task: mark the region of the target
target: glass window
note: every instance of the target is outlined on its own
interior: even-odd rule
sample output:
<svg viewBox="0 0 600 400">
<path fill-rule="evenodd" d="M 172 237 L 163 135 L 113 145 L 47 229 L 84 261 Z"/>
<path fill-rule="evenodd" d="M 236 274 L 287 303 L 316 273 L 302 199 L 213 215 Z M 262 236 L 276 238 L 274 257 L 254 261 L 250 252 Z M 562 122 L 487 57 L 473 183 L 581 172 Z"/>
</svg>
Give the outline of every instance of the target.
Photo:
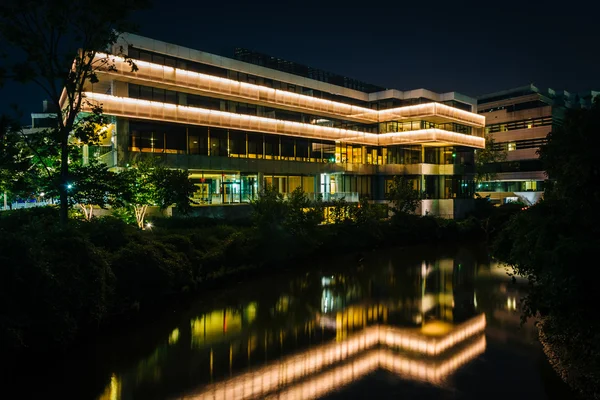
<svg viewBox="0 0 600 400">
<path fill-rule="evenodd" d="M 163 89 L 157 88 L 153 88 L 153 100 L 159 102 L 164 102 L 165 100 L 165 90 Z"/>
<path fill-rule="evenodd" d="M 176 104 L 178 103 L 177 96 L 177 92 L 167 90 L 165 93 L 165 102 L 168 103 L 172 104 Z"/>
<path fill-rule="evenodd" d="M 334 141 L 324 141 L 326 140 L 322 141 L 323 151 L 323 159 L 327 162 L 335 162 L 335 152 L 336 148 L 335 143 Z"/>
<path fill-rule="evenodd" d="M 433 164 L 440 164 L 440 148 L 430 147 L 426 147 L 424 150 L 424 156 L 425 158 L 424 163 Z"/>
<path fill-rule="evenodd" d="M 282 159 L 287 160 L 294 160 L 295 158 L 295 147 L 294 138 L 292 137 L 282 136 L 281 139 L 281 155 Z"/>
<path fill-rule="evenodd" d="M 134 98 L 140 98 L 140 86 L 138 85 L 133 84 L 129 84 L 128 93 L 129 91 L 129 97 Z"/>
<path fill-rule="evenodd" d="M 182 125 L 170 125 L 166 127 L 165 136 L 165 152 L 169 153 L 182 154 L 186 152 L 186 127 Z"/>
<path fill-rule="evenodd" d="M 189 141 L 188 139 L 189 147 L 189 153 L 192 154 L 204 155 L 208 155 L 208 127 L 200 126 L 190 126 L 188 129 Z"/>
<path fill-rule="evenodd" d="M 157 64 L 164 65 L 165 61 L 165 57 L 163 55 L 157 54 L 153 54 L 152 57 L 152 62 Z"/>
<path fill-rule="evenodd" d="M 210 140 L 210 156 L 219 156 L 228 157 L 228 138 L 227 140 L 228 133 L 226 129 L 214 128 L 210 128 L 209 132 Z"/>
<path fill-rule="evenodd" d="M 151 87 L 143 86 L 141 86 L 140 89 L 140 97 L 138 98 L 145 100 L 153 100 L 153 96 L 152 89 Z"/>
<path fill-rule="evenodd" d="M 139 59 L 140 57 L 140 53 L 138 49 L 131 47 L 129 47 L 128 50 L 128 56 L 134 59 Z"/>
<path fill-rule="evenodd" d="M 176 60 L 174 58 L 170 57 L 165 57 L 165 62 L 164 64 L 165 66 L 176 67 Z"/>
<path fill-rule="evenodd" d="M 301 161 L 305 161 L 310 157 L 309 152 L 309 140 L 304 138 L 296 138 L 296 160 Z"/>
<path fill-rule="evenodd" d="M 265 158 L 270 159 L 279 159 L 279 137 L 275 135 L 265 135 L 264 140 Z"/>
<path fill-rule="evenodd" d="M 231 130 L 229 134 L 229 141 L 230 151 L 229 153 L 230 157 L 237 157 L 246 158 L 246 133 L 242 131 L 237 131 Z"/>
<path fill-rule="evenodd" d="M 323 147 L 320 141 L 318 140 L 310 140 L 310 161 L 314 161 L 319 162 L 323 159 Z"/>
<path fill-rule="evenodd" d="M 259 159 L 263 158 L 263 135 L 259 133 L 248 132 L 247 136 L 248 144 L 248 157 L 251 158 L 259 158 Z"/>
</svg>

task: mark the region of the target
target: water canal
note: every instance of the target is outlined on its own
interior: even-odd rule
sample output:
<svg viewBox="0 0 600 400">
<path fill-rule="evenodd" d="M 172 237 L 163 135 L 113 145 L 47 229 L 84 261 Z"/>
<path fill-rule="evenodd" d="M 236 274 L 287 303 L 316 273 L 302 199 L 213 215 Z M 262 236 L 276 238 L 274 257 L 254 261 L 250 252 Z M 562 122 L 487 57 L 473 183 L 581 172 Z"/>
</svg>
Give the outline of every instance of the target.
<svg viewBox="0 0 600 400">
<path fill-rule="evenodd" d="M 526 283 L 512 283 L 504 270 L 489 259 L 485 251 L 478 247 L 444 248 L 421 247 L 392 249 L 338 259 L 317 261 L 305 268 L 294 268 L 245 282 L 232 282 L 219 289 L 204 293 L 196 301 L 125 332 L 101 339 L 40 375 L 33 371 L 31 379 L 37 383 L 23 389 L 28 397 L 65 398 L 108 400 L 154 399 L 244 399 L 267 398 L 300 399 L 396 398 L 409 399 L 561 399 L 572 398 L 550 369 L 539 346 L 534 324 L 520 326 L 519 301 L 526 288 Z"/>
</svg>

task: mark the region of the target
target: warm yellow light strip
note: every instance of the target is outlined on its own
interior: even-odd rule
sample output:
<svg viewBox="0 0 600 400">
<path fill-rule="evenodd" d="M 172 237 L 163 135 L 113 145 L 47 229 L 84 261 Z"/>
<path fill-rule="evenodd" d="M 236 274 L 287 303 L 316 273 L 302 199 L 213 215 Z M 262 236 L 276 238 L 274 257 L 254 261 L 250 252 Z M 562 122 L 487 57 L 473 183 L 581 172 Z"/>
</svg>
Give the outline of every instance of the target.
<svg viewBox="0 0 600 400">
<path fill-rule="evenodd" d="M 485 148 L 485 138 L 437 129 L 428 129 L 412 131 L 377 134 L 308 124 L 206 109 L 109 95 L 97 93 L 85 92 L 85 96 L 89 100 L 101 103 L 105 114 L 119 116 L 170 122 L 210 126 L 300 137 L 346 142 L 367 145 L 386 145 L 436 142 L 480 148 Z M 82 111 L 90 111 L 90 105 L 84 102 Z"/>
<path fill-rule="evenodd" d="M 400 335 L 395 328 L 381 328 L 379 332 L 379 343 L 384 344 L 389 347 L 397 347 L 406 350 L 415 351 L 434 356 L 442 353 L 451 347 L 484 330 L 486 325 L 485 314 L 479 316 L 471 319 L 456 327 L 446 335 L 442 337 L 421 338 L 423 337 L 417 334 L 407 332 Z"/>
<path fill-rule="evenodd" d="M 217 384 L 210 386 L 201 393 L 184 397 L 197 400 L 218 399 L 244 400 L 263 396 L 281 386 L 286 385 L 313 374 L 328 366 L 341 362 L 350 357 L 367 350 L 379 344 L 434 356 L 438 355 L 469 338 L 485 330 L 485 315 L 482 314 L 458 326 L 449 334 L 441 338 L 424 338 L 411 330 L 388 327 L 372 326 L 342 341 L 321 345 L 302 353 L 285 358 L 280 361 Z"/>
<path fill-rule="evenodd" d="M 481 336 L 476 342 L 455 355 L 450 360 L 432 364 L 419 360 L 412 359 L 398 355 L 388 350 L 374 350 L 347 364 L 321 374 L 268 398 L 288 399 L 292 400 L 299 399 L 306 400 L 319 398 L 330 392 L 360 379 L 364 376 L 378 368 L 383 368 L 398 375 L 425 382 L 438 383 L 444 378 L 483 353 L 486 347 L 485 336 Z"/>
<path fill-rule="evenodd" d="M 185 70 L 139 60 L 134 60 L 138 70 L 134 72 L 122 57 L 111 56 L 103 53 L 97 53 L 97 59 L 105 59 L 109 57 L 116 69 L 110 69 L 104 63 L 99 71 L 112 75 L 118 75 L 127 78 L 188 89 L 214 95 L 231 96 L 253 102 L 264 103 L 310 111 L 318 114 L 323 113 L 330 116 L 362 122 L 371 123 L 422 117 L 443 117 L 460 123 L 477 127 L 485 127 L 485 116 L 437 103 L 432 103 L 394 108 L 380 111 L 367 108 L 290 92 L 257 85 Z"/>
</svg>

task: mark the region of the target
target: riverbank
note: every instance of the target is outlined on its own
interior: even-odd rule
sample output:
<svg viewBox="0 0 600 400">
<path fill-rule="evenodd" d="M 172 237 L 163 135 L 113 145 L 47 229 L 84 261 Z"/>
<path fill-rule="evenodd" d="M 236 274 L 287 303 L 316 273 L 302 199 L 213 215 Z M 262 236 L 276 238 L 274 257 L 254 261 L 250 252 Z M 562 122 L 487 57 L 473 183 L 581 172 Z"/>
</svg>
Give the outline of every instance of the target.
<svg viewBox="0 0 600 400">
<path fill-rule="evenodd" d="M 564 335 L 565 329 L 558 327 L 552 327 L 553 323 L 550 318 L 544 318 L 537 324 L 539 336 L 539 340 L 542 345 L 543 350 L 550 364 L 559 377 L 585 399 L 600 399 L 600 393 L 598 393 L 596 388 L 600 387 L 599 377 L 594 368 L 589 364 L 590 358 L 598 359 L 595 357 L 590 357 L 589 351 L 593 346 L 586 338 Z"/>
<path fill-rule="evenodd" d="M 529 277 L 529 292 L 522 300 L 523 317 L 542 320 L 540 340 L 553 367 L 566 382 L 586 399 L 600 399 L 600 324 L 596 318 L 597 286 L 594 276 L 594 263 L 600 243 L 596 234 L 597 226 L 591 214 L 580 213 L 561 200 L 546 199 L 513 218 L 497 238 L 493 254 L 513 267 L 516 274 Z"/>
<path fill-rule="evenodd" d="M 262 225 L 248 221 L 230 224 L 204 219 L 173 219 L 155 220 L 153 230 L 141 231 L 114 218 L 101 218 L 91 222 L 73 221 L 66 227 L 59 225 L 55 209 L 40 209 L 4 213 L 0 219 L 0 263 L 2 267 L 0 323 L 0 333 L 4 354 L 15 354 L 60 351 L 70 347 L 81 334 L 92 335 L 143 313 L 191 296 L 223 280 L 252 276 L 259 271 L 268 272 L 290 263 L 312 262 L 323 254 L 371 251 L 376 248 L 403 245 L 480 240 L 485 234 L 478 219 L 456 221 L 402 214 L 388 220 L 367 218 L 357 222 L 346 221 L 324 226 L 295 221 L 290 225 L 272 224 Z"/>
</svg>

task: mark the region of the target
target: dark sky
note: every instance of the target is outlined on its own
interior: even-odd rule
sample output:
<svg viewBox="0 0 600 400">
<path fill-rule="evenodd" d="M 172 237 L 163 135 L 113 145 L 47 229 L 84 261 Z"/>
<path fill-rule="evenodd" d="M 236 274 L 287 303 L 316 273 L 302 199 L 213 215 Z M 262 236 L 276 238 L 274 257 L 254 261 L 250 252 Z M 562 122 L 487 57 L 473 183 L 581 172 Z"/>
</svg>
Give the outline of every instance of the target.
<svg viewBox="0 0 600 400">
<path fill-rule="evenodd" d="M 225 56 L 232 56 L 234 47 L 244 47 L 351 77 L 382 86 L 402 90 L 425 88 L 438 92 L 455 91 L 473 96 L 532 83 L 539 87 L 574 92 L 592 89 L 600 90 L 600 30 L 597 25 L 598 6 L 592 0 L 578 1 L 481 0 L 477 2 L 450 0 L 441 2 L 426 0 L 396 1 L 388 5 L 379 1 L 357 1 L 333 2 L 289 1 L 270 2 L 218 0 L 207 1 L 155 0 L 153 8 L 135 15 L 142 35 Z M 25 112 L 40 111 L 43 94 L 34 88 L 9 85 L 4 88 L 0 101 L 0 112 L 15 101 Z"/>
</svg>

